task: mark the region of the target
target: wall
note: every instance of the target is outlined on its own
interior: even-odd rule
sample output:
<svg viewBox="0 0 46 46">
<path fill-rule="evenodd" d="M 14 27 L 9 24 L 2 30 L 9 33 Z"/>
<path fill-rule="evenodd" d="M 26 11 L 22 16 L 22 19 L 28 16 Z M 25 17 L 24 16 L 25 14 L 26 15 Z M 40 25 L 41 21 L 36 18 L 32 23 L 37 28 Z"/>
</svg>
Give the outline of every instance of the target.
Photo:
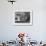
<svg viewBox="0 0 46 46">
<path fill-rule="evenodd" d="M 38 41 L 43 40 L 43 41 L 46 40 L 46 35 L 45 37 L 46 33 L 46 1 L 44 0 L 17 0 L 16 3 L 13 4 L 13 5 L 9 2 L 6 1 L 8 0 L 0 0 L 0 40 L 8 40 L 15 39 L 17 36 L 18 32 L 25 32 L 31 34 L 31 38 Z M 14 24 L 12 25 L 13 16 L 14 16 L 16 10 L 23 10 L 21 9 L 28 10 L 26 9 L 33 10 L 33 25 L 31 26 L 15 26 Z"/>
</svg>

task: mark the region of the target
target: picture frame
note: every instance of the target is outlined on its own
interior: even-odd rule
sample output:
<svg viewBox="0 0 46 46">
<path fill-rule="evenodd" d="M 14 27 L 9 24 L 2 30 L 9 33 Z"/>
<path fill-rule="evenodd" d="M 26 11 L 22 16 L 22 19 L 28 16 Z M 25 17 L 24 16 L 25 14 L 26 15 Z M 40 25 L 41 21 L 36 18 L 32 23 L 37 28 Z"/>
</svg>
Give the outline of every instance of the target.
<svg viewBox="0 0 46 46">
<path fill-rule="evenodd" d="M 33 18 L 32 20 L 33 15 L 32 11 L 26 10 L 17 10 L 15 11 L 14 20 L 14 25 L 19 26 L 32 26 Z"/>
</svg>

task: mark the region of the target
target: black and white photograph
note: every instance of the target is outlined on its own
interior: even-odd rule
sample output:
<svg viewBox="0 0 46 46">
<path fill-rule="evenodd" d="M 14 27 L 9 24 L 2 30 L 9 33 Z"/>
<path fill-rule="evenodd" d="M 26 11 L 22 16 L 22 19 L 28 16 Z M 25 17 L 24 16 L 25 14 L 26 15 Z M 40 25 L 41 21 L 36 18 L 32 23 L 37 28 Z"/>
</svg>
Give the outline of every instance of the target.
<svg viewBox="0 0 46 46">
<path fill-rule="evenodd" d="M 18 25 L 32 25 L 32 12 L 28 11 L 24 11 L 20 12 L 22 11 L 19 11 L 15 12 L 15 24 Z"/>
<path fill-rule="evenodd" d="M 15 23 L 30 23 L 30 12 L 16 12 Z"/>
</svg>

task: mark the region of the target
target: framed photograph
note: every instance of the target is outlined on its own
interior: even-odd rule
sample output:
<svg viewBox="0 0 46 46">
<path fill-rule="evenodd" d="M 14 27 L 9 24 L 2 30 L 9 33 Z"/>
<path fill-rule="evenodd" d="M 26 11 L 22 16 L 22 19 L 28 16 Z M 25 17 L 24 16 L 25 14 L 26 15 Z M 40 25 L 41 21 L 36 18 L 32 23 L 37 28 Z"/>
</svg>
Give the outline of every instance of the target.
<svg viewBox="0 0 46 46">
<path fill-rule="evenodd" d="M 28 26 L 32 25 L 32 11 L 16 11 L 15 13 L 14 20 L 14 24 L 18 26 L 25 26 L 30 25 Z"/>
</svg>

